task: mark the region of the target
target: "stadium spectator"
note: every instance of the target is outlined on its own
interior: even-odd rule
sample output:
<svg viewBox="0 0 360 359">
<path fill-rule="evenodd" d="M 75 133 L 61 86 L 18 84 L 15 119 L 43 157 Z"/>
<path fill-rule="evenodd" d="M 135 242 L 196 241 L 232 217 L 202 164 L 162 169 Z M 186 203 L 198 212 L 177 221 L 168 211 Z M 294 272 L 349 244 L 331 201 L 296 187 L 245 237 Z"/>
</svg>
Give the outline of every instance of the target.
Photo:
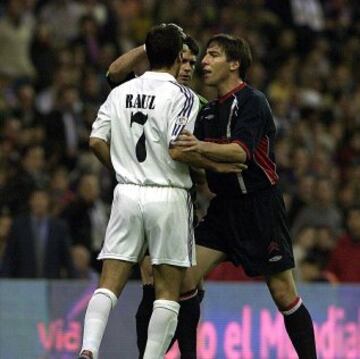
<svg viewBox="0 0 360 359">
<path fill-rule="evenodd" d="M 80 149 L 87 148 L 87 137 L 88 133 L 81 118 L 80 118 L 82 106 L 79 97 L 79 90 L 74 85 L 68 85 L 61 89 L 58 93 L 56 109 L 47 116 L 46 123 L 46 128 L 47 150 L 51 155 L 50 161 L 57 163 L 60 163 L 72 170 L 75 166 Z"/>
<path fill-rule="evenodd" d="M 10 278 L 46 278 L 50 279 L 71 278 L 75 278 L 75 273 L 70 252 L 70 242 L 68 230 L 64 222 L 58 219 L 49 216 L 49 197 L 46 191 L 39 189 L 35 189 L 31 194 L 29 203 L 30 211 L 28 214 L 20 215 L 15 217 L 10 231 L 5 251 L 2 272 L 2 276 Z"/>
<path fill-rule="evenodd" d="M 7 184 L 5 201 L 12 213 L 17 214 L 24 211 L 27 205 L 30 193 L 36 188 L 48 186 L 48 175 L 45 166 L 45 153 L 43 148 L 38 145 L 32 145 L 25 148 L 22 155 L 20 167 L 13 174 L 9 179 Z"/>
<path fill-rule="evenodd" d="M 64 210 L 61 216 L 67 223 L 70 229 L 72 235 L 73 245 L 82 245 L 90 251 L 93 266 L 99 269 L 99 261 L 95 261 L 102 244 L 105 234 L 108 218 L 108 211 L 106 207 L 99 197 L 99 182 L 97 177 L 91 174 L 85 174 L 79 179 L 79 183 L 77 189 L 76 197 Z"/>
<path fill-rule="evenodd" d="M 84 15 L 79 22 L 80 30 L 80 35 L 73 40 L 74 45 L 79 45 L 85 50 L 85 54 L 86 62 L 92 64 L 96 64 L 100 55 L 101 47 L 101 38 L 99 32 L 99 28 L 95 18 L 89 15 Z"/>
<path fill-rule="evenodd" d="M 0 58 L 0 72 L 12 79 L 28 78 L 32 78 L 35 73 L 30 57 L 29 49 L 34 27 L 34 19 L 31 13 L 28 13 L 24 3 L 22 0 L 9 0 L 7 4 L 5 15 L 0 20 L 0 41 L 1 45 Z"/>
<path fill-rule="evenodd" d="M 334 192 L 335 186 L 329 178 L 320 178 L 316 180 L 314 188 L 314 199 L 311 204 L 308 205 L 302 209 L 295 219 L 292 230 L 295 236 L 301 228 L 307 226 L 313 226 L 318 227 L 323 226 L 331 228 L 335 233 L 339 234 L 342 227 L 342 216 L 340 211 L 334 203 L 335 190 Z"/>
<path fill-rule="evenodd" d="M 64 210 L 75 198 L 75 194 L 70 188 L 69 173 L 65 167 L 58 166 L 53 172 L 50 180 L 49 189 L 49 193 L 51 198 L 52 206 L 52 214 L 56 216 L 60 215 Z"/>
<path fill-rule="evenodd" d="M 304 282 L 327 282 L 332 280 L 323 272 L 322 266 L 317 257 L 310 253 L 298 263 L 298 267 L 297 271 L 298 275 L 298 280 Z"/>
<path fill-rule="evenodd" d="M 291 200 L 290 206 L 287 209 L 288 214 L 288 218 L 290 225 L 293 225 L 294 220 L 304 207 L 308 206 L 313 201 L 314 191 L 314 184 L 315 180 L 313 176 L 309 175 L 300 176 L 297 182 L 297 186 L 295 188 L 295 192 Z"/>
<path fill-rule="evenodd" d="M 73 0 L 62 0 L 58 1 L 46 1 L 40 11 L 40 19 L 49 27 L 52 40 L 56 47 L 60 47 L 66 45 L 70 41 L 76 37 L 78 30 L 78 24 L 79 20 L 82 15 L 82 11 L 78 2 Z"/>
<path fill-rule="evenodd" d="M 339 238 L 336 248 L 332 251 L 327 269 L 339 282 L 360 282 L 360 265 L 359 267 L 360 259 L 360 206 L 350 208 L 346 217 L 347 230 L 346 233 Z"/>
<path fill-rule="evenodd" d="M 51 84 L 51 80 L 53 76 L 53 73 L 56 67 L 56 49 L 54 48 L 50 32 L 49 25 L 43 22 L 37 22 L 33 39 L 32 40 L 30 51 L 31 59 L 36 71 L 36 77 L 37 91 L 45 88 Z"/>
<path fill-rule="evenodd" d="M 294 238 L 294 244 L 293 248 L 295 263 L 297 264 L 301 262 L 306 256 L 309 251 L 315 246 L 316 240 L 316 228 L 311 226 L 305 226 L 299 230 Z"/>
<path fill-rule="evenodd" d="M 80 279 L 85 279 L 89 280 L 98 281 L 99 275 L 91 266 L 91 255 L 88 249 L 81 245 L 72 246 L 71 251 L 72 258 L 76 272 L 77 278 Z"/>
</svg>

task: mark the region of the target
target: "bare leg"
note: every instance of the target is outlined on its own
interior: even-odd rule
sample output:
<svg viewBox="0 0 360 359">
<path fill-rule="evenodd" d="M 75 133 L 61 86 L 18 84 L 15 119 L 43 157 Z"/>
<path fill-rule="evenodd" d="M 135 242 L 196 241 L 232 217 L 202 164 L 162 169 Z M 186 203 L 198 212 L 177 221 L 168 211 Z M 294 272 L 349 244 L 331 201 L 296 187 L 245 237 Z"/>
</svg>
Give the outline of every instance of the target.
<svg viewBox="0 0 360 359">
<path fill-rule="evenodd" d="M 226 255 L 222 252 L 205 247 L 197 245 L 196 248 L 196 255 L 197 265 L 188 269 L 186 272 L 184 280 L 181 289 L 181 293 L 187 292 L 197 287 L 201 282 L 204 276 L 206 276 L 209 272 L 226 259 Z"/>
</svg>

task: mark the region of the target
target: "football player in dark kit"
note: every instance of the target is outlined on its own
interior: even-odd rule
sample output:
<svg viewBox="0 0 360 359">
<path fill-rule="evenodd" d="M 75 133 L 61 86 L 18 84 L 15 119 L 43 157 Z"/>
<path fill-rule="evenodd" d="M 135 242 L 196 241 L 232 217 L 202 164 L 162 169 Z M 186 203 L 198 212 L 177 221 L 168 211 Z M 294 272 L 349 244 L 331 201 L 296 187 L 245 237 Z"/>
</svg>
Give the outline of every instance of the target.
<svg viewBox="0 0 360 359">
<path fill-rule="evenodd" d="M 217 195 L 211 202 L 206 216 L 195 230 L 197 249 L 197 265 L 189 270 L 194 279 L 193 287 L 220 262 L 227 260 L 231 261 L 236 265 L 242 265 L 249 276 L 263 275 L 275 304 L 284 316 L 286 330 L 300 359 L 316 359 L 316 351 L 313 326 L 310 314 L 298 296 L 292 273 L 294 262 L 291 240 L 287 226 L 285 209 L 282 195 L 277 185 L 279 179 L 274 156 L 274 145 L 276 130 L 270 107 L 264 94 L 243 82 L 251 62 L 251 53 L 248 45 L 243 39 L 224 34 L 220 34 L 212 37 L 208 42 L 202 64 L 205 84 L 216 88 L 218 95 L 217 99 L 207 104 L 198 115 L 194 136 L 186 132 L 178 139 L 176 146 L 179 150 L 178 161 L 191 162 L 191 156 L 197 153 L 214 160 L 246 163 L 248 169 L 239 174 L 223 174 L 206 171 L 209 189 Z M 192 288 L 182 288 L 186 291 Z"/>
</svg>

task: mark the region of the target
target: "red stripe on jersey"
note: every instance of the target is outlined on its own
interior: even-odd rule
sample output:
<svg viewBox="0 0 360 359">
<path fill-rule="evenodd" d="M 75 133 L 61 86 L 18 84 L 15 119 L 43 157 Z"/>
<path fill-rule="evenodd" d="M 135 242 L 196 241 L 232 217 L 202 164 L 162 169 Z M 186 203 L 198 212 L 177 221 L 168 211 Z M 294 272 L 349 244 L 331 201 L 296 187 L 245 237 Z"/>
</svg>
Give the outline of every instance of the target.
<svg viewBox="0 0 360 359">
<path fill-rule="evenodd" d="M 254 159 L 257 164 L 263 171 L 269 180 L 272 185 L 276 184 L 278 181 L 279 177 L 276 171 L 276 165 L 269 157 L 269 140 L 267 136 L 266 136 L 262 138 L 254 152 Z"/>
<path fill-rule="evenodd" d="M 240 91 L 242 89 L 247 85 L 245 84 L 247 83 L 243 82 L 237 86 L 230 91 L 224 95 L 218 98 L 218 100 L 220 104 L 224 102 L 229 98 L 236 92 Z"/>
</svg>

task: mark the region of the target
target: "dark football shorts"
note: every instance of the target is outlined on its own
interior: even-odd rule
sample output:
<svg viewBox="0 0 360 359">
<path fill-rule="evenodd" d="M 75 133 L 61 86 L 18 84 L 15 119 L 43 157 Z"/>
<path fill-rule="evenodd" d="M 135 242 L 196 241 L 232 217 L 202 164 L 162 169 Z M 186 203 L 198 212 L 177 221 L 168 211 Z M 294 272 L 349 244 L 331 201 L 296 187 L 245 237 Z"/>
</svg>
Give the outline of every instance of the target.
<svg viewBox="0 0 360 359">
<path fill-rule="evenodd" d="M 227 259 L 236 265 L 242 265 L 247 275 L 254 276 L 275 274 L 294 267 L 294 260 L 291 240 L 286 219 L 285 207 L 281 191 L 274 186 L 269 188 L 234 198 L 225 198 L 218 196 L 211 201 L 207 214 L 195 229 L 196 244 L 202 246 L 220 251 L 227 255 Z"/>
</svg>

